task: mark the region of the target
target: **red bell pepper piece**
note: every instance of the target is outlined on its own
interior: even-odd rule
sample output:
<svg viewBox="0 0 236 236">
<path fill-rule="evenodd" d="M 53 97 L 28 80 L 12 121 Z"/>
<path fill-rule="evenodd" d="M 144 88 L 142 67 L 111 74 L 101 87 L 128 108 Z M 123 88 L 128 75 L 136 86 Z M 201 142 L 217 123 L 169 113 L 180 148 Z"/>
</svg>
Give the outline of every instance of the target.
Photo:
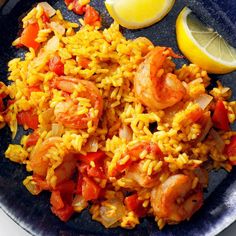
<svg viewBox="0 0 236 236">
<path fill-rule="evenodd" d="M 82 194 L 82 187 L 83 181 L 83 177 L 81 173 L 78 173 L 78 176 L 76 190 L 76 194 Z"/>
<path fill-rule="evenodd" d="M 76 185 L 74 181 L 70 180 L 67 181 L 56 186 L 56 191 L 57 189 L 60 193 L 63 200 L 63 202 L 65 202 L 69 204 L 71 204 L 73 199 L 73 195 L 75 191 Z"/>
<path fill-rule="evenodd" d="M 38 37 L 37 36 L 39 31 L 39 25 L 36 23 L 31 23 L 33 24 L 28 24 L 23 31 L 20 38 L 20 44 L 21 44 L 29 48 L 31 47 L 35 50 L 37 50 L 37 49 L 40 45 L 39 43 L 34 40 Z"/>
<path fill-rule="evenodd" d="M 213 125 L 217 128 L 222 130 L 227 131 L 230 129 L 228 116 L 228 112 L 224 105 L 223 101 L 219 100 L 218 100 L 216 104 L 214 112 L 212 118 Z"/>
<path fill-rule="evenodd" d="M 77 159 L 80 161 L 87 164 L 90 164 L 91 161 L 95 161 L 94 162 L 99 160 L 103 158 L 104 156 L 105 158 L 105 153 L 102 151 L 98 151 L 96 152 L 92 152 L 88 153 L 85 155 L 79 155 L 78 154 Z"/>
<path fill-rule="evenodd" d="M 41 17 L 43 22 L 43 23 L 47 23 L 50 22 L 50 18 L 45 11 L 44 11 Z"/>
<path fill-rule="evenodd" d="M 64 65 L 61 61 L 61 58 L 59 56 L 55 56 L 51 58 L 49 62 L 49 70 L 55 73 L 59 76 L 64 75 Z"/>
<path fill-rule="evenodd" d="M 73 9 L 72 9 L 74 13 L 78 14 L 79 15 L 83 15 L 84 14 L 86 10 L 86 6 L 84 5 L 79 4 L 79 1 L 78 0 L 74 0 L 73 3 Z"/>
<path fill-rule="evenodd" d="M 143 201 L 142 201 L 138 199 L 138 195 L 136 194 L 132 194 L 134 195 L 129 196 L 124 199 L 124 202 L 126 206 L 129 211 L 133 211 L 138 217 L 142 217 L 146 215 L 147 211 L 147 209 L 142 206 Z"/>
<path fill-rule="evenodd" d="M 37 142 L 39 138 L 40 137 L 38 133 L 32 132 L 34 133 L 31 133 L 28 137 L 25 145 L 26 147 L 27 148 L 31 146 L 34 146 Z"/>
<path fill-rule="evenodd" d="M 60 191 L 52 191 L 50 199 L 50 202 L 54 209 L 57 210 L 62 209 L 64 207 L 64 203 L 61 196 Z"/>
<path fill-rule="evenodd" d="M 51 210 L 56 216 L 60 218 L 60 220 L 65 222 L 69 220 L 72 215 L 73 215 L 74 211 L 73 207 L 71 205 L 65 204 L 65 206 L 63 208 L 57 209 L 56 208 L 52 206 L 51 209 Z"/>
<path fill-rule="evenodd" d="M 22 111 L 17 114 L 17 118 L 18 124 L 22 125 L 26 125 L 29 128 L 33 129 L 37 129 L 38 125 L 38 115 L 34 113 L 34 112 L 32 109 L 27 111 Z"/>
<path fill-rule="evenodd" d="M 82 195 L 85 199 L 86 201 L 93 200 L 97 199 L 98 198 L 100 193 L 101 187 L 91 179 L 87 177 L 83 177 L 82 190 Z"/>
<path fill-rule="evenodd" d="M 88 5 L 86 7 L 85 17 L 84 15 L 84 20 L 85 24 L 93 25 L 96 26 L 100 26 L 101 24 L 101 19 L 98 12 L 92 7 Z"/>
<path fill-rule="evenodd" d="M 234 136 L 233 137 L 232 135 L 231 140 L 229 144 L 225 146 L 224 152 L 229 158 L 230 162 L 232 165 L 236 165 L 236 135 Z"/>
<path fill-rule="evenodd" d="M 86 58 L 80 58 L 78 62 L 78 63 L 81 67 L 85 69 L 89 67 L 88 66 L 90 62 L 90 60 Z"/>
<path fill-rule="evenodd" d="M 75 1 L 73 0 L 64 0 L 64 1 L 67 6 L 71 3 Z"/>
</svg>

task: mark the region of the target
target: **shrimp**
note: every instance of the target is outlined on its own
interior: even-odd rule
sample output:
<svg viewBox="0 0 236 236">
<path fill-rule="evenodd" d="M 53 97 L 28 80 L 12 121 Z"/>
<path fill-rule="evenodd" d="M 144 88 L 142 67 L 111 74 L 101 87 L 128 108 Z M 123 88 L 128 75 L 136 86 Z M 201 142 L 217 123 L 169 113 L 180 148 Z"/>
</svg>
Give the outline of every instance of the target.
<svg viewBox="0 0 236 236">
<path fill-rule="evenodd" d="M 178 56 L 173 52 L 171 48 L 161 47 L 156 47 L 150 51 L 145 58 L 145 59 L 139 66 L 134 79 L 134 89 L 137 97 L 143 105 L 144 105 L 155 111 L 158 110 L 167 108 L 172 106 L 179 102 L 185 95 L 186 91 L 180 80 L 178 80 L 177 76 L 174 74 L 166 71 L 165 67 L 168 62 L 168 57 L 172 56 L 177 58 Z"/>
<path fill-rule="evenodd" d="M 192 190 L 192 178 L 186 175 L 180 174 L 175 175 L 171 176 L 164 182 L 158 186 L 154 187 L 151 192 L 151 206 L 153 207 L 154 215 L 168 223 L 173 224 L 188 219 L 202 206 L 203 202 L 203 194 L 202 190 L 199 186 Z"/>
<path fill-rule="evenodd" d="M 156 185 L 159 180 L 159 176 L 158 174 L 150 175 L 152 176 L 147 175 L 147 172 L 143 170 L 143 167 L 145 162 L 146 161 L 142 160 L 140 161 L 132 164 L 128 167 L 126 169 L 125 178 L 133 180 L 136 183 L 137 187 L 140 186 L 145 188 L 149 188 L 154 186 L 155 185 Z M 130 156 L 131 160 L 138 160 L 142 154 L 145 151 L 148 155 L 152 155 L 156 160 L 162 160 L 164 156 L 162 152 L 156 143 L 146 141 L 142 141 L 135 145 L 126 152 Z"/>
<path fill-rule="evenodd" d="M 34 148 L 30 156 L 30 160 L 29 164 L 32 170 L 34 175 L 42 177 L 47 179 L 50 170 L 53 170 L 53 175 L 48 179 L 49 185 L 51 185 L 50 181 L 52 176 L 56 177 L 56 183 L 53 184 L 54 186 L 64 181 L 69 180 L 72 176 L 76 168 L 76 159 L 75 159 L 73 154 L 68 152 L 65 152 L 64 156 L 60 160 L 60 162 L 58 166 L 54 167 L 52 161 L 56 162 L 55 161 L 55 155 L 57 155 L 53 152 L 57 150 L 57 145 L 58 145 L 63 142 L 62 138 L 58 137 L 51 137 L 47 139 L 41 144 L 38 147 Z"/>
<path fill-rule="evenodd" d="M 86 129 L 88 126 L 88 122 L 91 121 L 93 122 L 94 126 L 97 126 L 103 110 L 103 102 L 102 98 L 98 89 L 93 82 L 88 81 L 79 79 L 72 77 L 62 76 L 55 79 L 53 83 L 53 87 L 64 92 L 65 94 L 65 101 L 58 102 L 55 107 L 54 112 L 56 122 L 63 124 L 66 127 L 74 129 Z M 92 108 L 93 108 L 99 112 L 94 115 L 90 108 L 87 113 L 80 113 L 79 110 L 80 106 L 79 101 L 74 98 L 70 96 L 75 90 L 78 85 L 81 85 L 83 89 L 78 92 L 77 98 L 85 98 L 89 100 Z"/>
<path fill-rule="evenodd" d="M 134 38 L 134 42 L 138 44 L 138 45 L 141 50 L 142 55 L 144 55 L 145 56 L 150 50 L 151 49 L 155 46 L 153 44 L 148 38 L 144 37 L 139 37 L 135 39 Z"/>
<path fill-rule="evenodd" d="M 127 179 L 130 179 L 134 181 L 133 187 L 133 188 L 138 187 L 150 188 L 154 186 L 158 183 L 159 179 L 159 175 L 149 176 L 148 176 L 146 172 L 143 172 L 143 162 L 141 161 L 142 162 L 132 164 L 127 170 L 125 176 L 123 176 Z"/>
<path fill-rule="evenodd" d="M 140 175 L 140 173 L 142 163 L 138 164 L 133 162 L 137 162 L 141 160 L 140 156 L 144 154 L 144 155 L 148 154 L 154 157 L 152 158 L 161 160 L 164 156 L 162 152 L 156 143 L 147 141 L 141 141 L 130 147 L 128 147 L 126 151 L 121 157 L 115 164 L 109 171 L 109 175 L 112 176 L 116 176 L 126 171 L 126 174 L 130 176 L 130 178 L 134 179 L 135 181 L 139 182 L 139 177 L 135 177 Z M 126 159 L 125 163 L 124 159 Z"/>
</svg>

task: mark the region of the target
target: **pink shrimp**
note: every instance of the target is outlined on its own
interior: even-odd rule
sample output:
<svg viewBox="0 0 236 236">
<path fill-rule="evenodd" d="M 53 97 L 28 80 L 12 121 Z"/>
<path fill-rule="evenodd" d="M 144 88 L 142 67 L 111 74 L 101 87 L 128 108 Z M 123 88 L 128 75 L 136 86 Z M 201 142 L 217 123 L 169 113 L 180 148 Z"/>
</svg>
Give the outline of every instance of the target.
<svg viewBox="0 0 236 236">
<path fill-rule="evenodd" d="M 32 170 L 34 175 L 39 176 L 42 178 L 46 178 L 48 172 L 52 166 L 52 160 L 54 160 L 57 152 L 57 145 L 58 145 L 63 142 L 62 138 L 60 137 L 51 137 L 47 139 L 44 142 L 38 146 L 35 147 L 31 153 L 30 157 L 30 161 L 29 164 Z M 62 158 L 61 164 L 58 166 L 53 170 L 54 172 L 53 176 L 57 177 L 56 178 L 56 182 L 55 185 L 59 184 L 64 181 L 69 180 L 73 174 L 76 168 L 76 159 L 75 159 L 73 154 L 68 152 L 69 153 L 65 153 L 65 154 Z M 54 152 L 55 149 L 55 154 Z"/>
<path fill-rule="evenodd" d="M 163 160 L 164 155 L 156 143 L 147 141 L 142 141 L 127 150 L 126 155 L 129 155 L 133 163 L 127 166 L 122 170 L 125 171 L 125 178 L 133 180 L 135 182 L 133 187 L 142 187 L 149 188 L 154 186 L 158 183 L 159 179 L 159 174 L 161 173 L 153 173 L 155 174 L 149 176 L 146 171 L 143 170 L 144 161 L 140 159 L 140 156 L 142 152 L 146 152 L 147 154 L 152 155 L 155 160 Z"/>
<path fill-rule="evenodd" d="M 135 163 L 130 166 L 126 171 L 125 177 L 126 179 L 130 179 L 134 181 L 133 188 L 139 187 L 150 188 L 154 186 L 158 183 L 159 183 L 159 175 L 156 175 L 148 176 L 146 172 L 143 171 L 143 161 L 138 162 L 140 163 Z"/>
<path fill-rule="evenodd" d="M 171 176 L 163 183 L 153 188 L 151 194 L 151 204 L 153 208 L 154 215 L 168 223 L 177 223 L 184 220 L 188 219 L 202 206 L 203 202 L 203 193 L 201 188 L 197 187 L 194 189 L 192 189 L 192 178 L 186 175 L 180 174 L 175 175 Z"/>
<path fill-rule="evenodd" d="M 165 67 L 168 62 L 168 57 L 178 57 L 172 50 L 171 48 L 161 47 L 156 47 L 150 51 L 145 58 L 145 59 L 139 66 L 137 71 L 135 75 L 134 84 L 134 89 L 137 97 L 143 105 L 145 105 L 152 110 L 158 110 L 173 106 L 177 103 L 182 99 L 186 92 L 184 87 L 180 81 L 175 74 L 166 71 Z"/>
<path fill-rule="evenodd" d="M 55 79 L 53 83 L 53 87 L 64 92 L 66 95 L 65 101 L 58 102 L 55 107 L 54 111 L 55 119 L 57 122 L 62 124 L 66 127 L 76 129 L 86 129 L 88 126 L 88 122 L 91 120 L 96 127 L 102 114 L 103 108 L 103 101 L 98 89 L 93 82 L 88 81 L 79 79 L 72 77 L 62 76 Z M 77 99 L 79 97 L 88 99 L 91 103 L 91 107 L 98 111 L 97 115 L 92 115 L 90 108 L 89 112 L 84 114 L 78 114 L 79 102 L 74 98 L 69 97 L 74 91 L 79 84 L 81 84 L 83 88 L 82 91 L 78 91 Z"/>
</svg>

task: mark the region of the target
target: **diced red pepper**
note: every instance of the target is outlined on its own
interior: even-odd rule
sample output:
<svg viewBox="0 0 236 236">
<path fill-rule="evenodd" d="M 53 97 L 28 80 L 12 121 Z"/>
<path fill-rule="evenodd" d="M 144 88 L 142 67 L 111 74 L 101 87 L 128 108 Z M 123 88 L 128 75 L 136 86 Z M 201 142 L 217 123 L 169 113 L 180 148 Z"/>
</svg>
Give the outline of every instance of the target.
<svg viewBox="0 0 236 236">
<path fill-rule="evenodd" d="M 86 7 L 85 17 L 84 15 L 84 20 L 85 24 L 87 24 L 95 26 L 100 26 L 101 24 L 101 19 L 98 12 L 92 7 L 88 5 Z"/>
<path fill-rule="evenodd" d="M 90 62 L 90 60 L 86 58 L 80 58 L 78 62 L 78 63 L 81 67 L 85 69 L 89 67 L 88 66 Z"/>
<path fill-rule="evenodd" d="M 56 186 L 56 189 L 62 193 L 69 193 L 67 192 L 73 193 L 74 189 L 75 189 L 75 185 L 74 181 L 70 180 L 67 181 Z"/>
<path fill-rule="evenodd" d="M 2 98 L 0 98 L 0 112 L 4 111 L 5 106 L 4 105 Z"/>
<path fill-rule="evenodd" d="M 41 17 L 44 24 L 45 23 L 49 23 L 50 22 L 50 18 L 45 11 L 44 11 Z"/>
<path fill-rule="evenodd" d="M 97 178 L 104 179 L 106 178 L 106 176 L 104 172 L 103 164 L 98 162 L 96 162 L 95 165 L 95 167 L 93 167 L 89 166 L 87 170 L 87 172 L 88 176 Z"/>
<path fill-rule="evenodd" d="M 91 165 L 84 163 L 80 163 L 78 166 L 79 174 L 80 172 L 83 176 L 84 175 L 91 177 L 94 177 L 102 179 L 105 179 L 106 177 L 103 166 L 103 163 L 101 162 L 95 162 L 95 167 L 92 167 Z"/>
<path fill-rule="evenodd" d="M 97 199 L 99 196 L 101 189 L 101 187 L 91 179 L 87 177 L 83 177 L 82 190 L 82 195 L 85 199 L 86 201 L 93 200 Z"/>
<path fill-rule="evenodd" d="M 17 115 L 17 118 L 18 124 L 22 125 L 26 126 L 25 125 L 29 128 L 33 129 L 37 129 L 38 125 L 38 115 L 34 113 L 34 112 L 31 108 L 31 110 L 19 112 Z"/>
<path fill-rule="evenodd" d="M 81 5 L 78 0 L 74 0 L 73 3 L 73 9 L 72 9 L 74 13 L 75 13 L 79 15 L 83 15 L 84 14 L 86 10 L 86 6 L 85 5 Z"/>
<path fill-rule="evenodd" d="M 40 92 L 41 90 L 39 86 L 29 86 L 28 89 L 30 93 L 35 92 Z"/>
<path fill-rule="evenodd" d="M 89 166 L 89 164 L 84 163 L 80 163 L 76 166 L 78 167 L 78 172 L 82 174 L 83 175 L 87 175 L 87 171 Z"/>
<path fill-rule="evenodd" d="M 230 162 L 232 165 L 236 165 L 236 135 L 234 136 L 232 136 L 229 144 L 225 146 L 224 152 L 229 158 Z"/>
<path fill-rule="evenodd" d="M 64 202 L 67 202 L 65 203 L 71 204 L 73 199 L 73 195 L 75 191 L 76 185 L 74 181 L 70 180 L 67 181 L 56 186 L 56 190 L 58 190 L 59 191 Z"/>
<path fill-rule="evenodd" d="M 60 191 L 52 191 L 50 199 L 50 202 L 54 209 L 58 210 L 63 208 L 64 207 L 64 203 L 61 196 Z"/>
<path fill-rule="evenodd" d="M 91 161 L 95 161 L 93 162 L 100 160 L 100 159 L 105 157 L 105 153 L 102 151 L 98 151 L 96 152 L 92 152 L 88 153 L 85 155 L 79 155 L 78 154 L 77 159 L 80 161 L 87 164 L 90 164 Z"/>
<path fill-rule="evenodd" d="M 32 133 L 28 136 L 25 146 L 27 147 L 25 148 L 27 148 L 31 146 L 34 146 L 37 142 L 39 138 L 40 137 L 38 133 L 34 132 Z"/>
<path fill-rule="evenodd" d="M 142 206 L 143 201 L 142 201 L 138 199 L 138 195 L 136 194 L 132 194 L 134 195 L 129 196 L 124 199 L 124 202 L 126 206 L 129 211 L 133 211 L 138 217 L 142 217 L 146 215 L 147 211 L 147 209 Z"/>
<path fill-rule="evenodd" d="M 21 44 L 29 48 L 31 47 L 35 50 L 37 50 L 40 45 L 39 43 L 34 40 L 38 37 L 37 36 L 39 31 L 39 27 L 38 23 L 31 23 L 33 24 L 28 24 L 24 30 L 23 31 L 20 38 L 20 44 Z"/>
<path fill-rule="evenodd" d="M 75 1 L 73 0 L 64 0 L 64 1 L 67 6 L 71 3 Z"/>
<path fill-rule="evenodd" d="M 52 57 L 49 62 L 49 70 L 55 73 L 59 76 L 64 75 L 64 65 L 61 61 L 61 58 L 60 57 L 56 55 L 57 56 Z"/>
<path fill-rule="evenodd" d="M 65 204 L 65 206 L 63 208 L 59 209 L 57 209 L 52 206 L 51 209 L 54 214 L 60 218 L 60 220 L 64 221 L 65 222 L 69 220 L 72 215 L 73 215 L 74 211 L 73 207 L 71 205 Z"/>
<path fill-rule="evenodd" d="M 104 178 L 102 179 L 106 178 L 103 166 L 103 158 L 105 157 L 105 153 L 102 151 L 99 151 L 95 152 L 87 153 L 87 155 L 81 155 L 77 156 L 77 159 L 82 162 L 78 165 L 79 172 L 83 174 L 85 174 L 91 177 Z M 93 161 L 95 165 L 95 167 L 92 167 L 90 164 L 91 161 Z"/>
<path fill-rule="evenodd" d="M 13 100 L 9 99 L 7 102 L 7 107 L 8 107 L 13 104 L 14 104 L 15 100 Z"/>
<path fill-rule="evenodd" d="M 82 175 L 79 171 L 78 176 L 76 190 L 76 194 L 82 194 L 82 191 L 83 177 Z"/>
<path fill-rule="evenodd" d="M 51 209 L 53 213 L 59 217 L 62 221 L 67 221 L 71 217 L 74 212 L 74 210 L 72 206 L 71 206 L 73 198 L 74 191 L 75 189 L 75 185 L 74 181 L 70 180 L 56 186 L 55 190 L 52 191 L 52 196 L 51 194 L 50 202 L 52 205 Z"/>
<path fill-rule="evenodd" d="M 218 100 L 216 104 L 214 112 L 212 118 L 213 125 L 217 128 L 222 130 L 227 131 L 230 129 L 228 116 L 228 112 L 224 105 L 223 101 L 219 100 Z"/>
</svg>

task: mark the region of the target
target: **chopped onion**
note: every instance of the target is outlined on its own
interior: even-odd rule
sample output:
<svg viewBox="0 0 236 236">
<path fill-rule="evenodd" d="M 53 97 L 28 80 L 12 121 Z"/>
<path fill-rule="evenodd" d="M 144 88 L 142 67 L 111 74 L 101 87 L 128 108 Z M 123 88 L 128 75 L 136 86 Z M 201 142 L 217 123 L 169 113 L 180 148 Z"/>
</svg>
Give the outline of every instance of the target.
<svg viewBox="0 0 236 236">
<path fill-rule="evenodd" d="M 190 84 L 203 83 L 203 79 L 202 78 L 198 78 L 194 80 L 188 83 Z"/>
<path fill-rule="evenodd" d="M 223 94 L 227 93 L 230 89 L 229 87 L 223 87 L 221 90 L 222 95 Z"/>
<path fill-rule="evenodd" d="M 122 139 L 126 139 L 127 141 L 131 141 L 132 139 L 132 131 L 127 125 L 123 125 L 119 130 L 119 137 Z"/>
<path fill-rule="evenodd" d="M 38 195 L 42 190 L 43 189 L 39 187 L 41 186 L 37 186 L 39 185 L 34 181 L 32 176 L 29 176 L 25 178 L 23 182 L 23 183 L 29 192 L 33 195 Z"/>
<path fill-rule="evenodd" d="M 121 200 L 117 199 L 111 199 L 103 202 L 101 207 L 100 208 L 101 223 L 107 228 L 109 228 L 111 227 L 125 215 L 125 208 Z"/>
<path fill-rule="evenodd" d="M 57 36 L 53 36 L 51 39 L 50 38 L 44 48 L 45 49 L 45 53 L 50 54 L 55 52 L 59 49 L 60 43 L 59 38 Z"/>
<path fill-rule="evenodd" d="M 211 119 L 209 115 L 209 117 L 206 123 L 206 124 L 203 128 L 203 130 L 200 137 L 198 138 L 198 142 L 202 142 L 205 138 L 209 132 L 210 129 L 212 128 L 213 124 Z"/>
<path fill-rule="evenodd" d="M 53 123 L 52 126 L 52 136 L 59 136 L 59 137 L 63 134 L 64 130 L 64 129 L 63 125 L 57 123 Z"/>
<path fill-rule="evenodd" d="M 86 148 L 84 149 L 88 152 L 97 152 L 98 148 L 98 139 L 95 137 L 90 137 L 84 148 Z"/>
<path fill-rule="evenodd" d="M 74 198 L 73 203 L 72 201 L 72 205 L 74 209 L 74 211 L 75 211 L 79 213 L 80 212 L 88 206 L 88 203 L 87 202 L 82 195 L 76 195 Z"/>
<path fill-rule="evenodd" d="M 198 96 L 195 100 L 195 102 L 199 104 L 199 105 L 203 110 L 210 104 L 213 99 L 213 97 L 207 94 L 202 94 Z"/>
<path fill-rule="evenodd" d="M 184 86 L 187 91 L 188 88 L 188 84 L 184 81 L 182 81 L 182 85 Z"/>
<path fill-rule="evenodd" d="M 42 2 L 38 4 L 38 5 L 42 7 L 48 16 L 51 17 L 55 15 L 56 14 L 56 10 L 49 4 L 46 2 Z"/>
<path fill-rule="evenodd" d="M 215 141 L 216 143 L 216 145 L 215 145 L 218 150 L 218 151 L 222 153 L 225 147 L 225 144 L 223 140 L 220 135 L 219 135 L 217 131 L 216 131 L 212 128 L 209 133 Z"/>
<path fill-rule="evenodd" d="M 65 29 L 64 26 L 63 26 L 56 22 L 51 22 L 50 25 L 52 29 L 53 30 L 57 32 L 58 34 L 63 35 L 65 33 Z"/>
</svg>

